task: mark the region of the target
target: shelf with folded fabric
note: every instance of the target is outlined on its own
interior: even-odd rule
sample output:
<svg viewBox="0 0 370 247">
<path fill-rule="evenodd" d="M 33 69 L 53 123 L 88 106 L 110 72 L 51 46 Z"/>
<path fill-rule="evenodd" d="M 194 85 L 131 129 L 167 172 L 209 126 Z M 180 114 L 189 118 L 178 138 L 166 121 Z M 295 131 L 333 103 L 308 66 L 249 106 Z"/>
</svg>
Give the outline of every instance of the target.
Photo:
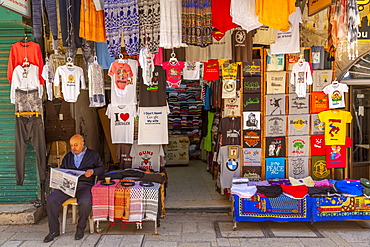
<svg viewBox="0 0 370 247">
<path fill-rule="evenodd" d="M 168 104 L 200 104 L 203 102 L 201 101 L 169 101 Z"/>
</svg>

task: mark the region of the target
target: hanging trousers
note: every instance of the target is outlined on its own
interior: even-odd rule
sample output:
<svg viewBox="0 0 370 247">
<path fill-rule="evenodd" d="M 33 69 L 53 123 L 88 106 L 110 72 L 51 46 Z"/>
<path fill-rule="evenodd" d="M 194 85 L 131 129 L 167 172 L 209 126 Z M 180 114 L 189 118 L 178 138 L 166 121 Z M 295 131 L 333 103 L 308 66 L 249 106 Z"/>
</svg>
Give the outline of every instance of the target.
<svg viewBox="0 0 370 247">
<path fill-rule="evenodd" d="M 16 175 L 16 179 L 17 185 L 23 185 L 25 174 L 25 157 L 27 148 L 30 140 L 35 150 L 37 157 L 38 171 L 41 184 L 44 183 L 46 178 L 46 146 L 44 129 L 43 122 L 41 116 L 37 117 L 36 116 L 26 117 L 16 117 L 15 140 L 15 147 Z"/>
<path fill-rule="evenodd" d="M 78 211 L 78 216 L 79 214 L 78 220 L 77 229 L 85 229 L 87 220 L 92 209 L 92 198 L 91 191 L 92 185 L 88 183 L 79 182 L 77 188 L 75 197 L 77 198 L 77 202 L 79 206 Z M 62 191 L 57 189 L 52 192 L 47 198 L 46 205 L 46 209 L 48 217 L 49 232 L 59 232 L 60 230 L 59 215 L 60 211 L 60 207 L 63 203 L 63 202 L 72 197 L 67 195 Z"/>
<path fill-rule="evenodd" d="M 33 24 L 34 38 L 35 42 L 39 42 L 41 36 L 43 23 L 42 22 L 42 6 L 44 5 L 46 10 L 50 28 L 52 33 L 53 39 L 54 40 L 58 40 L 58 33 L 56 5 L 56 0 L 32 0 L 32 8 Z"/>
</svg>

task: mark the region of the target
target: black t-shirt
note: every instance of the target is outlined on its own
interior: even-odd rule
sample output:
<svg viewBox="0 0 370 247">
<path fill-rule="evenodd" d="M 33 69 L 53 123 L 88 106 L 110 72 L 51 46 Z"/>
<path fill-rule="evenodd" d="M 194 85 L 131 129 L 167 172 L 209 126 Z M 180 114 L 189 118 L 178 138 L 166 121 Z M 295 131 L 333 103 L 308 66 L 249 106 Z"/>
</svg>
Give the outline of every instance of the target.
<svg viewBox="0 0 370 247">
<path fill-rule="evenodd" d="M 151 81 L 151 85 L 149 86 L 143 83 L 142 74 L 142 70 L 140 67 L 138 72 L 139 88 L 139 107 L 155 107 L 166 106 L 166 85 L 165 70 L 163 70 L 161 66 L 155 66 L 153 73 L 153 77 Z"/>
</svg>

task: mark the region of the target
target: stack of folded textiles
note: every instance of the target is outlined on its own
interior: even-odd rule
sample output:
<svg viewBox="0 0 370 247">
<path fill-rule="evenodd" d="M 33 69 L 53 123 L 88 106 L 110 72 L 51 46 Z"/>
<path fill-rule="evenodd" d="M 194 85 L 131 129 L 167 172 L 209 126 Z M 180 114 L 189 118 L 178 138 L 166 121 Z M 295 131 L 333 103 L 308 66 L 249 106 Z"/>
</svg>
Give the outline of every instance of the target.
<svg viewBox="0 0 370 247">
<path fill-rule="evenodd" d="M 187 93 L 183 92 L 180 92 L 178 95 L 178 101 L 183 102 L 183 101 L 187 101 Z"/>
<path fill-rule="evenodd" d="M 180 113 L 183 115 L 189 115 L 189 106 L 187 105 L 181 105 L 180 109 Z"/>
<path fill-rule="evenodd" d="M 169 92 L 168 98 L 168 102 L 178 102 L 178 93 L 176 92 Z"/>
<path fill-rule="evenodd" d="M 193 104 L 191 105 L 189 105 L 189 114 L 194 115 L 198 114 L 198 112 L 197 105 Z"/>
<path fill-rule="evenodd" d="M 193 93 L 187 93 L 186 97 L 186 101 L 189 102 L 195 102 L 195 94 Z"/>
</svg>

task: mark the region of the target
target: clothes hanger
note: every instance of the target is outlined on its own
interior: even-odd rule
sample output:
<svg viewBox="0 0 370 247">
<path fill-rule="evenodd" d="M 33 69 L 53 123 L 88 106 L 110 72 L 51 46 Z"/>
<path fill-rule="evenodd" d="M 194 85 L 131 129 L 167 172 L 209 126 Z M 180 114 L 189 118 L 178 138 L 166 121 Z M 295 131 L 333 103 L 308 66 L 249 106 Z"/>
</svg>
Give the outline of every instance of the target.
<svg viewBox="0 0 370 247">
<path fill-rule="evenodd" d="M 301 54 L 299 59 L 298 62 L 299 63 L 304 63 L 305 61 L 304 56 Z"/>
<path fill-rule="evenodd" d="M 21 66 L 24 68 L 29 67 L 30 64 L 27 57 L 25 57 L 24 60 L 23 64 Z"/>
<path fill-rule="evenodd" d="M 69 67 L 73 67 L 74 66 L 73 61 L 71 57 L 67 57 L 67 59 L 66 66 Z"/>
<path fill-rule="evenodd" d="M 169 59 L 169 63 L 172 65 L 177 65 L 178 63 L 178 59 L 177 61 L 176 55 L 173 48 L 172 49 L 171 58 Z"/>
<path fill-rule="evenodd" d="M 125 60 L 123 54 L 119 54 L 118 64 L 119 63 L 127 63 L 127 60 Z"/>
<path fill-rule="evenodd" d="M 29 42 L 28 37 L 26 32 L 25 31 L 23 39 L 22 39 L 19 41 L 25 43 Z"/>
</svg>

